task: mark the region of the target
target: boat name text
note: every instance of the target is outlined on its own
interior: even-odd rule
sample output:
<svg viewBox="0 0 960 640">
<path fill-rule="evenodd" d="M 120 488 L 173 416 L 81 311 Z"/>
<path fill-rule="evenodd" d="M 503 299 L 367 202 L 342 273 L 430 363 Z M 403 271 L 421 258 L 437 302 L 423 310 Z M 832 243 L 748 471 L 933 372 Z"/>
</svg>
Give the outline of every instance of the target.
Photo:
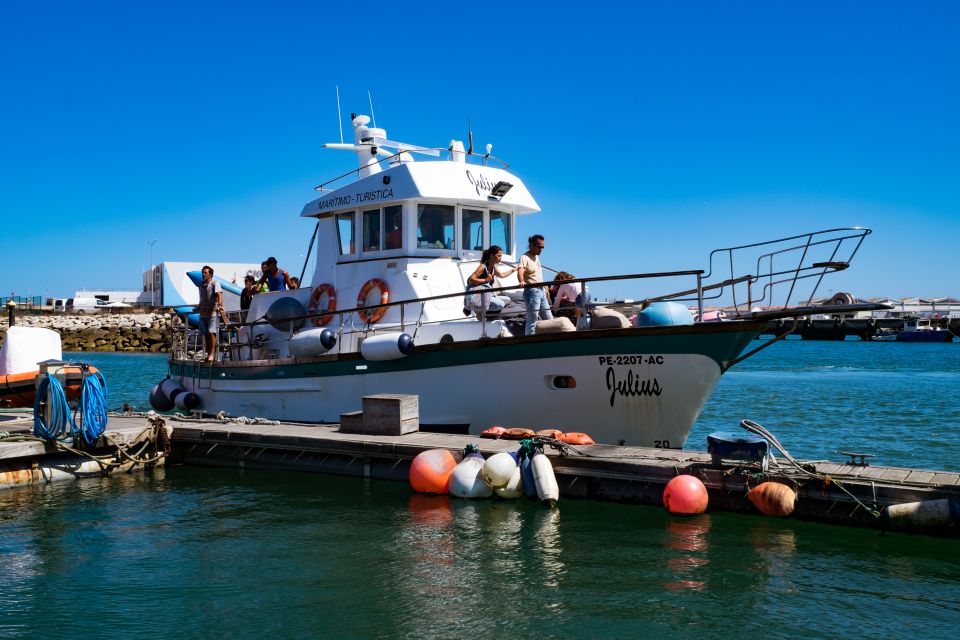
<svg viewBox="0 0 960 640">
<path fill-rule="evenodd" d="M 394 194 L 392 188 L 374 189 L 363 192 L 358 192 L 352 195 L 345 195 L 333 197 L 318 201 L 317 206 L 318 211 L 335 208 L 348 206 L 355 203 L 364 203 L 393 198 Z"/>
<path fill-rule="evenodd" d="M 660 365 L 664 363 L 664 357 L 661 355 L 652 355 L 648 356 L 640 355 L 619 355 L 615 356 L 599 356 L 599 363 L 601 366 L 618 365 L 640 365 L 644 364 L 653 365 L 653 364 Z"/>
<path fill-rule="evenodd" d="M 489 194 L 493 189 L 495 183 L 490 181 L 481 174 L 476 179 L 470 170 L 466 170 L 466 176 L 471 185 L 473 185 L 476 191 L 477 195 Z"/>
<path fill-rule="evenodd" d="M 618 379 L 615 369 L 611 365 L 606 372 L 606 382 L 607 390 L 611 392 L 610 397 L 610 406 L 613 407 L 618 396 L 626 398 L 633 396 L 655 396 L 659 397 L 662 393 L 662 389 L 657 378 L 647 379 L 642 378 L 638 375 L 635 376 L 633 371 L 629 370 L 625 379 Z"/>
</svg>

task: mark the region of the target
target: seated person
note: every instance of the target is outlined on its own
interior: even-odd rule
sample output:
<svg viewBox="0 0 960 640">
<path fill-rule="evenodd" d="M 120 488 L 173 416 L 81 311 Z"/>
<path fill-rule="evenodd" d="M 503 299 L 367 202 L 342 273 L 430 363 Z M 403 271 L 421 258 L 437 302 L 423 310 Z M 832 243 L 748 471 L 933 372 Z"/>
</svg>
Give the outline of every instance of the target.
<svg viewBox="0 0 960 640">
<path fill-rule="evenodd" d="M 576 320 L 581 314 L 583 310 L 583 283 L 565 282 L 556 287 L 556 289 L 553 293 L 553 303 L 552 308 L 555 315 L 566 317 Z M 555 280 L 560 281 L 567 281 L 574 280 L 575 276 L 565 271 L 561 271 L 556 274 Z"/>
</svg>

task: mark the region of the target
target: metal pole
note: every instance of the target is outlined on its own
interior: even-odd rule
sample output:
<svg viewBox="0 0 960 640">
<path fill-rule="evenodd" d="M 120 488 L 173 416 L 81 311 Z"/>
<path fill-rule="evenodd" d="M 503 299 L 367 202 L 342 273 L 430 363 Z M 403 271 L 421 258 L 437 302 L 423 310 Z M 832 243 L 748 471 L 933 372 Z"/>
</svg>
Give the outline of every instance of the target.
<svg viewBox="0 0 960 640">
<path fill-rule="evenodd" d="M 15 312 L 17 304 L 12 298 L 7 302 L 8 314 L 8 318 L 9 326 L 12 327 L 15 325 Z"/>
<path fill-rule="evenodd" d="M 698 318 L 702 323 L 703 313 L 703 302 L 702 279 L 702 275 L 697 273 L 696 278 L 697 286 L 696 284 L 697 294 L 698 314 Z"/>
</svg>

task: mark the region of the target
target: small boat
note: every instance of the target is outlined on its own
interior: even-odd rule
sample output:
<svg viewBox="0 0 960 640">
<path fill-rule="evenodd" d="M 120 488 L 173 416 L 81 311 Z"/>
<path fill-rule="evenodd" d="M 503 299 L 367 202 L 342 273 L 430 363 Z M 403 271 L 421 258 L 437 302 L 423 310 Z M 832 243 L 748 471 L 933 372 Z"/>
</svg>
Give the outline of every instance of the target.
<svg viewBox="0 0 960 640">
<path fill-rule="evenodd" d="M 952 342 L 954 336 L 951 332 L 940 327 L 933 326 L 928 318 L 908 318 L 904 320 L 904 329 L 896 334 L 896 341 L 901 342 L 933 342 L 937 343 L 946 342 Z"/>
<path fill-rule="evenodd" d="M 541 211 L 522 179 L 489 152 L 477 153 L 453 139 L 448 147 L 424 147 L 393 141 L 365 115 L 353 115 L 354 143 L 324 146 L 355 153 L 360 167 L 316 187 L 319 196 L 305 204 L 300 215 L 316 222 L 308 252 L 317 261 L 311 284 L 297 290 L 260 293 L 222 336 L 214 363 L 203 363 L 202 342 L 186 322 L 175 332 L 168 367 L 169 384 L 155 386 L 155 408 L 172 404 L 156 395 L 166 389 L 195 394 L 201 412 L 318 423 L 340 422 L 340 415 L 356 410 L 365 395 L 383 393 L 418 394 L 420 430 L 478 434 L 492 425 L 509 424 L 589 433 L 599 442 L 680 449 L 720 376 L 732 366 L 776 341 L 750 349 L 752 342 L 771 320 L 810 315 L 813 296 L 825 275 L 847 268 L 870 229 L 832 229 L 714 250 L 707 269 L 649 273 L 622 273 L 570 280 L 590 291 L 632 285 L 607 304 L 591 303 L 583 312 L 589 320 L 574 327 L 566 317 L 538 324 L 534 335 L 525 335 L 523 292 L 514 273 L 498 279 L 488 291 L 499 304 L 470 309 L 464 296 L 468 276 L 478 268 L 483 250 L 501 246 L 505 265 L 518 262 L 528 243 L 519 239 L 518 219 Z M 890 308 L 866 303 L 836 306 L 834 312 Z M 705 304 L 726 309 L 725 317 L 704 315 Z M 659 293 L 636 303 L 636 291 Z M 593 213 L 578 220 L 590 226 Z M 790 306 L 791 298 L 809 302 Z"/>
<path fill-rule="evenodd" d="M 875 334 L 869 337 L 871 341 L 896 341 L 899 332 L 895 330 L 887 328 L 882 328 L 877 330 Z"/>
<path fill-rule="evenodd" d="M 0 407 L 7 408 L 33 407 L 38 376 L 42 375 L 41 365 L 51 365 L 44 368 L 57 376 L 64 389 L 68 401 L 73 402 L 79 399 L 84 376 L 97 371 L 95 367 L 63 362 L 60 334 L 52 330 L 41 328 L 14 326 L 8 330 L 0 351 Z"/>
</svg>

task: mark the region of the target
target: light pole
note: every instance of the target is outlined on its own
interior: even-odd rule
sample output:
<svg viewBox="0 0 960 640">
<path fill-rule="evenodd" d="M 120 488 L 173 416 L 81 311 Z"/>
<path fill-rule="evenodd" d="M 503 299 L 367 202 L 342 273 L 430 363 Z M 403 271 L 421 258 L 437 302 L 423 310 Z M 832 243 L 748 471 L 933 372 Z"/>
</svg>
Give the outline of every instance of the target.
<svg viewBox="0 0 960 640">
<path fill-rule="evenodd" d="M 154 269 L 152 255 L 153 245 L 158 241 L 155 239 L 147 242 L 150 248 L 150 259 L 149 263 L 150 267 L 150 279 L 151 301 L 151 307 L 155 307 L 155 286 Z"/>
</svg>

